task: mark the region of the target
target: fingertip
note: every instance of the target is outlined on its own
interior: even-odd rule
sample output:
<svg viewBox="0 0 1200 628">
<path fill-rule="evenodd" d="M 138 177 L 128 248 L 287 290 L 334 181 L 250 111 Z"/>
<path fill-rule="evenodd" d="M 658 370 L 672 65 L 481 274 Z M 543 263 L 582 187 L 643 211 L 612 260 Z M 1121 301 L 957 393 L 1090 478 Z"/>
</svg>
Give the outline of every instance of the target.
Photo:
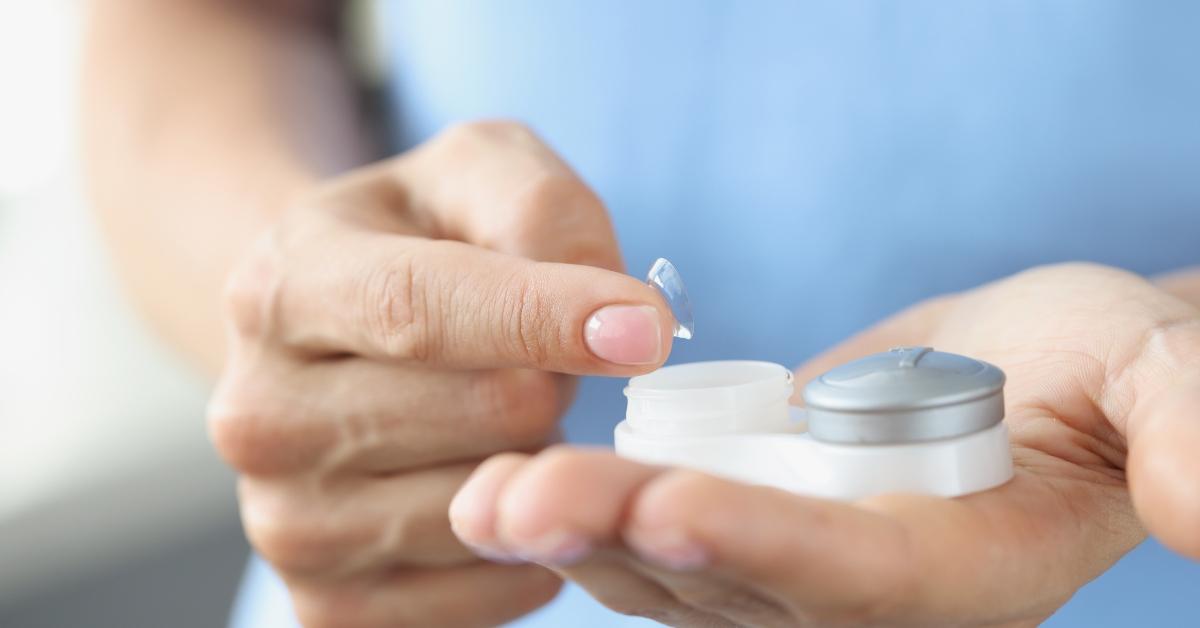
<svg viewBox="0 0 1200 628">
<path fill-rule="evenodd" d="M 523 468 L 507 483 L 498 501 L 495 527 L 498 541 L 516 555 L 531 561 L 558 567 L 573 564 L 616 536 L 616 525 L 631 494 L 656 469 L 615 457 L 610 450 L 580 449 L 557 445 L 544 452 Z"/>
<path fill-rule="evenodd" d="M 662 366 L 668 358 L 673 347 L 674 335 L 677 324 L 671 307 L 660 293 L 648 284 L 632 276 L 593 268 L 571 267 L 572 271 L 589 273 L 579 278 L 587 293 L 593 296 L 593 305 L 584 317 L 582 333 L 583 344 L 590 357 L 604 365 L 599 374 L 622 376 L 634 376 L 650 372 Z"/>
<path fill-rule="evenodd" d="M 514 346 L 525 347 L 517 353 L 524 358 L 523 366 L 582 375 L 633 376 L 654 370 L 665 362 L 671 349 L 674 324 L 670 309 L 652 288 L 630 276 L 591 266 L 543 263 L 524 267 L 518 283 L 510 284 L 519 315 L 509 319 L 522 321 L 518 326 L 509 325 L 519 338 Z"/>
<path fill-rule="evenodd" d="M 461 541 L 473 546 L 492 546 L 496 540 L 495 530 L 497 502 L 506 483 L 528 461 L 529 455 L 514 453 L 505 453 L 493 456 L 480 464 L 458 491 L 452 499 L 448 509 L 448 514 L 452 530 Z"/>
<path fill-rule="evenodd" d="M 611 304 L 599 308 L 589 315 L 584 326 L 584 340 L 589 351 L 602 361 L 621 366 L 654 368 L 665 360 L 669 344 L 663 331 L 664 325 L 663 317 L 655 306 L 644 304 Z"/>
</svg>

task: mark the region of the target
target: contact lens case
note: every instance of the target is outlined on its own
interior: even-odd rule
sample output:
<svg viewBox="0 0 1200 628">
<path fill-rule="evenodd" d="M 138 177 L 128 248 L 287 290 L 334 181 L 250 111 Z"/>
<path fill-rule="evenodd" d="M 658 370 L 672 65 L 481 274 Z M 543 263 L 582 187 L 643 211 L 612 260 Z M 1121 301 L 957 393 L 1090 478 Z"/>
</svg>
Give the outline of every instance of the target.
<svg viewBox="0 0 1200 628">
<path fill-rule="evenodd" d="M 951 497 L 990 489 L 1011 480 L 1013 468 L 1003 404 L 1004 373 L 995 366 L 969 357 L 922 347 L 900 347 L 843 364 L 806 383 L 802 391 L 804 408 L 789 405 L 795 387 L 790 369 L 778 364 L 755 361 L 716 361 L 673 365 L 631 379 L 624 392 L 627 399 L 626 417 L 615 429 L 614 440 L 618 455 L 648 463 L 686 467 L 745 482 L 771 486 L 806 495 L 849 500 L 887 493 L 917 493 Z M 694 331 L 690 305 L 677 270 L 660 260 L 650 275 L 669 278 L 670 295 L 663 295 L 689 336 Z"/>
</svg>

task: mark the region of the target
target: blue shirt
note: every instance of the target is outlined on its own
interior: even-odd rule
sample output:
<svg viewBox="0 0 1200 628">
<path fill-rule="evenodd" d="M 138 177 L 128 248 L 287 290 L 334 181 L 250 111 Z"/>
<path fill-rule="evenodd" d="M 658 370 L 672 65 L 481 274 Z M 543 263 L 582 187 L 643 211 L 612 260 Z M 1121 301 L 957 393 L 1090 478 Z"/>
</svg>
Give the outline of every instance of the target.
<svg viewBox="0 0 1200 628">
<path fill-rule="evenodd" d="M 631 271 L 639 273 L 657 256 L 672 259 L 688 281 L 698 321 L 696 341 L 676 343 L 672 362 L 739 357 L 794 364 L 920 298 L 973 286 L 1040 263 L 1087 259 L 1149 274 L 1200 262 L 1200 36 L 1200 4 L 1022 0 L 1006 2 L 780 2 L 464 1 L 379 3 L 390 68 L 397 149 L 414 146 L 454 120 L 507 116 L 528 122 L 578 170 L 608 204 Z M 1075 598 L 1050 625 L 1199 624 L 1200 613 L 1191 601 L 1200 587 L 1200 569 L 1149 541 Z M 587 380 L 564 425 L 571 440 L 607 443 L 624 407 L 618 380 Z M 524 625 L 613 625 L 618 620 L 573 590 Z"/>
</svg>

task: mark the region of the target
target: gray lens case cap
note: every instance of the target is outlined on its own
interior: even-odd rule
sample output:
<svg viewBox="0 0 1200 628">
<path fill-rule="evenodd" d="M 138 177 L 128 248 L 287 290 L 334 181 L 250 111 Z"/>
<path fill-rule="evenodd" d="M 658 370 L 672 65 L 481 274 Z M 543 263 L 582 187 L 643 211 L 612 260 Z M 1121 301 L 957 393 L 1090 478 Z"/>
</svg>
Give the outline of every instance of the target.
<svg viewBox="0 0 1200 628">
<path fill-rule="evenodd" d="M 1004 415 L 1003 392 L 1005 374 L 993 365 L 961 355 L 936 351 L 928 347 L 899 347 L 836 367 L 808 383 L 803 391 L 809 432 L 814 439 L 824 442 L 850 444 L 899 444 L 957 437 L 983 430 L 1000 422 Z"/>
</svg>

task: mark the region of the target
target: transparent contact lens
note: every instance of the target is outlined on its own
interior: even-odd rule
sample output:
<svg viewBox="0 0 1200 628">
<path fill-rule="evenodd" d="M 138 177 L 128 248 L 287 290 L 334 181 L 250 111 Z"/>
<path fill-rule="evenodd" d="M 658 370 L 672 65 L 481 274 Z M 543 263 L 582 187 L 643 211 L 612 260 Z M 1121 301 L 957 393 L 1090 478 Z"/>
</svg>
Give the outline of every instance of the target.
<svg viewBox="0 0 1200 628">
<path fill-rule="evenodd" d="M 669 306 L 675 320 L 674 337 L 682 339 L 691 339 L 694 334 L 694 323 L 691 304 L 683 280 L 675 266 L 665 258 L 659 258 L 652 265 L 647 275 L 646 283 L 656 289 Z"/>
</svg>

